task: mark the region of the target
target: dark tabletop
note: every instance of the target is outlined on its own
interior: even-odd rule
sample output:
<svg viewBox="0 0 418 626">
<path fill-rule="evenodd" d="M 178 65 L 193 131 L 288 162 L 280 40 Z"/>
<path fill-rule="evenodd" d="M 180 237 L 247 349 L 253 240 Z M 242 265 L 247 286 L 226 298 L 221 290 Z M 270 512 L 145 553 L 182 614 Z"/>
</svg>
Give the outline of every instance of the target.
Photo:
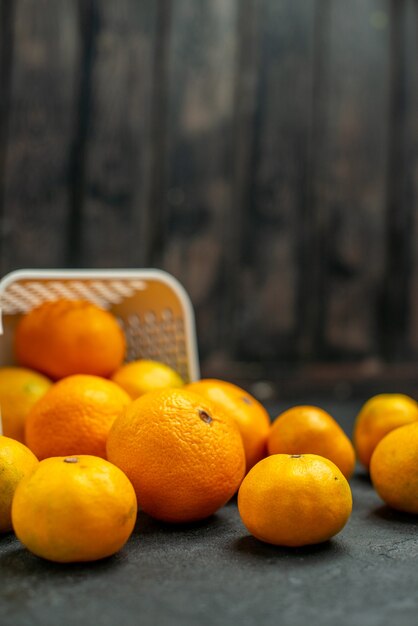
<svg viewBox="0 0 418 626">
<path fill-rule="evenodd" d="M 129 626 L 134 624 L 164 626 L 255 624 L 294 625 L 301 624 L 370 626 L 399 624 L 416 626 L 418 618 L 417 560 L 418 556 L 417 518 L 393 512 L 383 505 L 373 490 L 366 476 L 359 467 L 351 482 L 354 499 L 354 510 L 349 523 L 337 537 L 322 545 L 301 549 L 282 549 L 264 544 L 249 536 L 239 518 L 235 501 L 231 502 L 210 519 L 198 524 L 174 527 L 155 522 L 145 515 L 140 513 L 135 532 L 123 550 L 112 558 L 86 565 L 61 565 L 45 562 L 27 552 L 11 534 L 0 539 L 0 622 L 2 626 L 32 624 L 43 626 L 95 624 Z M 322 406 L 330 411 L 349 432 L 359 403 L 344 403 L 329 405 L 322 401 Z M 273 407 L 272 416 L 280 407 Z"/>
</svg>

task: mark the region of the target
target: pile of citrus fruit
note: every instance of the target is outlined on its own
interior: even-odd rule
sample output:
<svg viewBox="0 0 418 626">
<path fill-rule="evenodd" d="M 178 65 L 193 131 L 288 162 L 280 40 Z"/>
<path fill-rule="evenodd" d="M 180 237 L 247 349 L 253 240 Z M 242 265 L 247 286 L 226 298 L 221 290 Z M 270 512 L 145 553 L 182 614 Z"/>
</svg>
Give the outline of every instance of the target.
<svg viewBox="0 0 418 626">
<path fill-rule="evenodd" d="M 124 545 L 134 529 L 138 508 L 156 519 L 171 523 L 192 522 L 212 515 L 237 493 L 240 517 L 250 533 L 262 541 L 285 546 L 300 546 L 326 541 L 342 529 L 351 515 L 352 497 L 349 482 L 357 459 L 368 469 L 377 492 L 393 508 L 418 514 L 418 405 L 409 397 L 392 394 L 376 396 L 366 403 L 356 421 L 353 444 L 335 420 L 321 408 L 298 405 L 284 412 L 271 424 L 267 411 L 254 397 L 234 384 L 218 380 L 202 380 L 186 384 L 168 365 L 143 359 L 125 364 L 126 339 L 114 315 L 86 301 L 60 300 L 46 303 L 21 317 L 15 331 L 15 354 L 18 365 L 0 368 L 0 402 L 4 435 L 0 437 L 0 532 L 13 530 L 20 541 L 36 555 L 57 562 L 91 561 L 112 555 Z"/>
</svg>

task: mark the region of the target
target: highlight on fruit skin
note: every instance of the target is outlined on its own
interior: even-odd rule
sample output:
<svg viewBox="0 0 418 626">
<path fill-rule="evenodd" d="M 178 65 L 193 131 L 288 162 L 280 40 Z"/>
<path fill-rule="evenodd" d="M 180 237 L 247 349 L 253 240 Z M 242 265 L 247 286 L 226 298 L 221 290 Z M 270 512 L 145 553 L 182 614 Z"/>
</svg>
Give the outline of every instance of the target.
<svg viewBox="0 0 418 626">
<path fill-rule="evenodd" d="M 13 527 L 17 537 L 26 548 L 37 556 L 52 561 L 62 563 L 93 561 L 113 555 L 122 548 L 129 538 L 135 526 L 137 511 L 135 492 L 129 480 L 123 472 L 106 460 L 88 455 L 76 455 L 68 457 L 53 457 L 41 461 L 33 473 L 20 483 L 13 498 L 12 515 Z"/>
<path fill-rule="evenodd" d="M 395 429 L 382 438 L 375 448 L 370 463 L 370 477 L 373 485 L 379 495 L 386 504 L 392 508 L 402 512 L 418 515 L 418 421 Z"/>
<path fill-rule="evenodd" d="M 209 400 L 230 416 L 237 426 L 242 437 L 246 456 L 246 468 L 247 472 L 259 461 L 267 455 L 267 441 L 270 428 L 270 419 L 266 410 L 260 402 L 245 390 L 236 385 L 229 382 L 215 379 L 203 379 L 189 384 L 184 388 L 201 395 Z"/>
<path fill-rule="evenodd" d="M 28 414 L 33 406 L 46 392 L 52 386 L 52 381 L 36 371 L 21 367 L 11 366 L 0 368 L 0 396 L 1 418 L 4 435 L 25 444 L 24 436 L 25 422 Z"/>
<path fill-rule="evenodd" d="M 114 372 L 111 379 L 128 393 L 132 399 L 136 399 L 148 392 L 160 389 L 182 387 L 184 382 L 178 373 L 166 364 L 154 360 L 140 359 L 122 365 L 119 369 Z"/>
<path fill-rule="evenodd" d="M 354 445 L 358 460 L 368 469 L 373 452 L 377 445 L 385 435 L 395 429 L 418 421 L 418 405 L 415 400 L 404 394 L 380 394 L 371 398 L 364 404 L 356 418 L 353 435 Z"/>
<path fill-rule="evenodd" d="M 315 454 L 327 458 L 337 465 L 347 479 L 352 476 L 355 466 L 355 451 L 350 440 L 336 421 L 325 411 L 319 407 L 307 405 L 293 406 L 279 415 L 272 424 L 268 440 L 268 448 L 269 454 Z"/>
<path fill-rule="evenodd" d="M 237 490 L 245 473 L 245 455 L 241 436 L 235 424 L 207 400 L 192 392 L 181 388 L 156 391 L 146 394 L 131 403 L 120 417 L 116 419 L 110 431 L 107 442 L 107 458 L 124 471 L 134 486 L 140 508 L 154 518 L 171 523 L 193 522 L 210 516 L 225 504 Z"/>
<path fill-rule="evenodd" d="M 238 493 L 238 508 L 243 523 L 251 534 L 261 541 L 281 546 L 296 547 L 320 543 L 328 540 L 341 531 L 349 519 L 352 509 L 352 495 L 348 482 L 337 466 L 329 460 L 317 455 L 308 454 L 298 455 L 277 454 L 265 458 L 252 468 L 243 480 Z"/>
<path fill-rule="evenodd" d="M 12 530 L 12 520 L 11 515 L 12 503 L 15 492 L 20 482 L 34 471 L 39 464 L 38 460 L 35 456 L 25 445 L 18 441 L 5 436 L 0 436 L 0 532 L 4 533 Z"/>
<path fill-rule="evenodd" d="M 17 325 L 14 337 L 14 345 L 16 358 L 19 364 L 40 371 L 55 380 L 74 374 L 87 374 L 108 377 L 122 364 L 126 350 L 126 341 L 125 336 L 116 319 L 111 313 L 86 300 L 70 300 L 62 298 L 51 302 L 45 302 L 22 316 Z"/>
</svg>

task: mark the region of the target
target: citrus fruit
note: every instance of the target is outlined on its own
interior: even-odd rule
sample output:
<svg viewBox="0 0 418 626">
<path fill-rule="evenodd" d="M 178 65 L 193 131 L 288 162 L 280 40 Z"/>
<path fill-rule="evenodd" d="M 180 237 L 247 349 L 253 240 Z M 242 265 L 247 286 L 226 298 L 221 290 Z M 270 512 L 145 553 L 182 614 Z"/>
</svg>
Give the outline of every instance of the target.
<svg viewBox="0 0 418 626">
<path fill-rule="evenodd" d="M 124 335 L 115 318 L 112 314 L 87 301 L 61 299 L 53 302 L 45 302 L 22 317 L 17 326 L 15 333 L 15 351 L 17 359 L 20 364 L 40 371 L 55 379 L 75 374 L 90 374 L 104 376 L 109 376 L 119 367 L 123 360 L 126 346 Z"/>
<path fill-rule="evenodd" d="M 381 439 L 374 450 L 370 464 L 370 476 L 373 484 L 380 497 L 392 508 L 409 513 L 418 514 L 418 421 L 395 429 Z"/>
<path fill-rule="evenodd" d="M 212 514 L 230 499 L 239 486 L 245 471 L 245 458 L 241 436 L 235 424 L 209 401 L 194 393 L 180 389 L 168 389 L 149 393 L 134 401 L 114 423 L 109 434 L 107 445 L 108 459 L 123 470 L 132 482 L 137 495 L 139 507 L 155 518 L 170 522 L 188 522 L 202 519 Z"/>
<path fill-rule="evenodd" d="M 19 441 L 24 442 L 24 427 L 26 416 L 31 408 L 44 393 L 48 390 L 52 382 L 42 375 L 38 373 L 28 369 L 17 367 L 2 367 L 0 370 L 0 397 L 1 417 L 3 430 L 3 434 Z"/>
<path fill-rule="evenodd" d="M 379 441 L 387 434 L 394 429 L 416 421 L 418 420 L 418 404 L 411 398 L 402 394 L 380 394 L 369 399 L 362 408 L 356 419 L 354 430 L 354 444 L 358 459 L 368 469 L 370 460 L 374 450 Z"/>
<path fill-rule="evenodd" d="M 242 437 L 246 458 L 246 467 L 247 471 L 262 458 L 267 454 L 267 439 L 270 427 L 269 415 L 262 405 L 251 395 L 239 387 L 231 383 L 214 379 L 203 379 L 185 386 L 186 388 L 210 400 L 222 410 L 226 412 L 234 419 Z"/>
<path fill-rule="evenodd" d="M 13 439 L 4 436 L 0 436 L 0 532 L 6 532 L 12 530 L 11 513 L 12 502 L 15 491 L 21 480 L 32 472 L 38 464 L 38 461 L 32 452 L 23 444 Z"/>
<path fill-rule="evenodd" d="M 328 459 L 314 454 L 298 455 L 277 454 L 266 458 L 253 467 L 244 479 L 238 493 L 238 507 L 242 521 L 251 534 L 262 541 L 277 545 L 295 547 L 324 542 L 339 532 L 348 521 L 352 508 L 352 497 L 350 487 L 346 479 L 337 466 Z"/>
<path fill-rule="evenodd" d="M 326 411 L 314 406 L 296 406 L 287 410 L 276 418 L 272 425 L 268 441 L 268 448 L 269 454 L 315 454 L 327 458 L 337 465 L 346 478 L 350 477 L 354 471 L 355 461 L 355 453 L 351 442 L 337 422 Z"/>
<path fill-rule="evenodd" d="M 120 386 L 134 399 L 150 391 L 171 387 L 180 387 L 184 384 L 179 374 L 166 364 L 151 360 L 141 359 L 123 365 L 112 375 L 112 380 Z"/>
<path fill-rule="evenodd" d="M 63 379 L 52 386 L 48 392 L 36 403 L 27 416 L 25 431 L 25 439 L 28 446 L 39 459 L 55 456 L 78 454 L 88 454 L 102 457 L 106 457 L 106 440 L 112 423 L 131 402 L 129 395 L 113 382 L 99 377 L 86 375 L 75 375 Z"/>
<path fill-rule="evenodd" d="M 36 555 L 52 561 L 61 562 L 93 561 L 112 555 L 126 543 L 135 525 L 137 509 L 135 492 L 128 478 L 116 467 L 104 459 L 87 455 L 79 455 L 71 457 L 55 457 L 41 461 L 35 471 L 18 485 L 12 507 L 12 515 L 13 527 L 18 538 L 28 549 Z"/>
</svg>

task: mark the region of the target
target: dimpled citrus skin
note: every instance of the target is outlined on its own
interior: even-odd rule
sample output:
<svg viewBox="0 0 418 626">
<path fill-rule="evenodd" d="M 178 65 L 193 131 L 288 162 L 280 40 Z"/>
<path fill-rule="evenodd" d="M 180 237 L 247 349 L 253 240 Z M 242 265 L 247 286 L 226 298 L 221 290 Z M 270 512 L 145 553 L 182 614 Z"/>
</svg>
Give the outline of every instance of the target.
<svg viewBox="0 0 418 626">
<path fill-rule="evenodd" d="M 4 367 L 0 369 L 0 398 L 1 416 L 4 435 L 12 438 L 24 443 L 24 428 L 26 417 L 32 407 L 37 401 L 51 386 L 51 381 L 42 375 L 29 369 L 17 367 Z"/>
<path fill-rule="evenodd" d="M 12 530 L 11 513 L 12 502 L 15 491 L 20 481 L 32 472 L 38 464 L 38 460 L 30 450 L 21 443 L 15 440 L 4 436 L 0 436 L 0 532 L 6 532 Z"/>
<path fill-rule="evenodd" d="M 245 467 L 245 456 L 240 434 L 234 423 L 207 400 L 191 392 L 180 389 L 169 389 L 149 393 L 134 401 L 114 423 L 109 434 L 107 445 L 108 459 L 123 470 L 132 482 L 137 495 L 139 507 L 155 518 L 170 522 L 190 522 L 208 517 L 228 501 L 236 491 L 244 475 Z"/>
<path fill-rule="evenodd" d="M 417 421 L 418 419 L 418 404 L 411 398 L 402 394 L 381 394 L 371 398 L 365 403 L 356 419 L 354 430 L 354 445 L 359 461 L 368 469 L 371 457 L 376 446 L 383 437 L 394 429 Z"/>
<path fill-rule="evenodd" d="M 270 428 L 270 418 L 263 406 L 252 396 L 244 390 L 234 384 L 224 381 L 213 379 L 203 379 L 185 386 L 186 388 L 208 399 L 225 411 L 234 419 L 242 437 L 246 456 L 246 467 L 247 471 L 267 454 L 267 440 Z"/>
<path fill-rule="evenodd" d="M 75 375 L 63 379 L 52 386 L 48 392 L 36 403 L 27 416 L 25 431 L 25 439 L 28 446 L 40 460 L 49 457 L 76 454 L 89 454 L 106 458 L 106 441 L 110 428 L 114 421 L 131 402 L 130 396 L 117 385 L 111 381 L 95 376 Z"/>
<path fill-rule="evenodd" d="M 91 374 L 105 377 L 111 375 L 121 364 L 124 358 L 126 347 L 125 337 L 114 316 L 108 312 L 87 301 L 60 299 L 52 302 L 45 302 L 22 317 L 17 326 L 15 334 L 15 353 L 19 364 L 38 370 L 55 379 L 61 378 L 74 374 Z"/>
<path fill-rule="evenodd" d="M 120 386 L 129 394 L 133 400 L 150 391 L 171 387 L 182 387 L 184 383 L 180 376 L 171 368 L 165 364 L 151 360 L 141 359 L 121 366 L 112 376 L 112 380 Z"/>
<path fill-rule="evenodd" d="M 137 509 L 135 492 L 127 477 L 117 468 L 107 461 L 93 456 L 82 455 L 73 457 L 54 457 L 41 462 L 31 476 L 20 483 L 13 500 L 12 511 L 13 526 L 17 537 L 32 553 L 49 560 L 59 562 L 75 562 L 96 560 L 112 555 L 120 549 L 128 539 L 135 525 Z"/>
<path fill-rule="evenodd" d="M 295 406 L 278 416 L 271 426 L 268 443 L 269 454 L 316 454 L 329 459 L 338 466 L 346 478 L 350 478 L 354 470 L 355 464 L 355 453 L 351 442 L 337 422 L 326 411 L 314 406 Z"/>
<path fill-rule="evenodd" d="M 418 515 L 418 422 L 397 428 L 385 436 L 377 445 L 373 453 L 370 464 L 370 475 L 373 485 L 380 496 L 388 505 L 397 510 Z"/>
<path fill-rule="evenodd" d="M 241 519 L 251 534 L 262 541 L 281 546 L 295 547 L 324 542 L 339 532 L 348 521 L 352 508 L 352 496 L 348 482 L 335 464 L 320 456 L 308 454 L 295 456 L 280 454 L 265 458 L 252 468 L 242 482 L 238 495 L 238 506 Z"/>
</svg>

